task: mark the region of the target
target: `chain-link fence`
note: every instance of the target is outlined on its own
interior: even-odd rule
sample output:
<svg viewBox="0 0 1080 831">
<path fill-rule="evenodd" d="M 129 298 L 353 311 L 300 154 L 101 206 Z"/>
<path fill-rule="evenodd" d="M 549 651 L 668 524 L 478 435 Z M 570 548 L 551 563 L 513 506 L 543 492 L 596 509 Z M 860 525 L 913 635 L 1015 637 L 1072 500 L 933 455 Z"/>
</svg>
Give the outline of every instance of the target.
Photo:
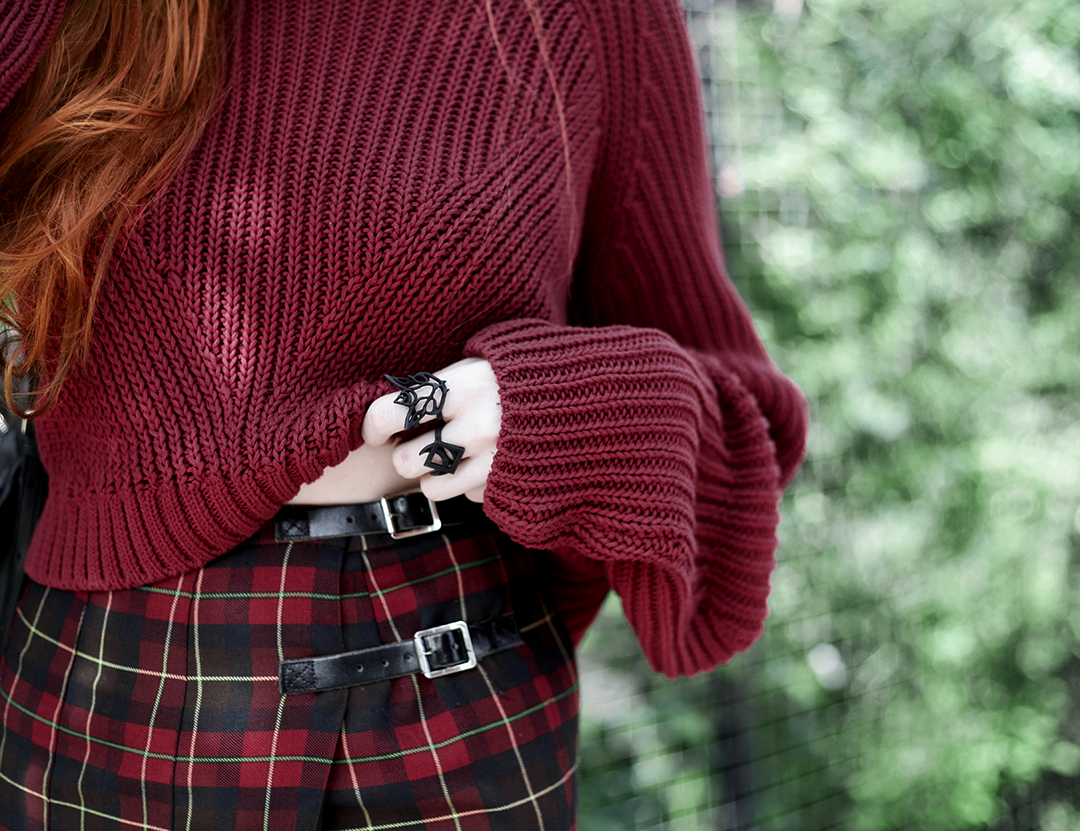
<svg viewBox="0 0 1080 831">
<path fill-rule="evenodd" d="M 1080 228 L 1080 9 L 1070 0 L 793 0 L 754 2 L 686 0 L 704 82 L 728 264 L 775 359 L 808 393 L 813 421 L 808 460 L 782 505 L 781 545 L 766 635 L 751 651 L 711 676 L 673 683 L 650 676 L 613 599 L 582 649 L 582 829 L 789 829 L 1062 831 L 1080 827 L 1080 612 L 1071 604 L 1080 556 Z"/>
</svg>

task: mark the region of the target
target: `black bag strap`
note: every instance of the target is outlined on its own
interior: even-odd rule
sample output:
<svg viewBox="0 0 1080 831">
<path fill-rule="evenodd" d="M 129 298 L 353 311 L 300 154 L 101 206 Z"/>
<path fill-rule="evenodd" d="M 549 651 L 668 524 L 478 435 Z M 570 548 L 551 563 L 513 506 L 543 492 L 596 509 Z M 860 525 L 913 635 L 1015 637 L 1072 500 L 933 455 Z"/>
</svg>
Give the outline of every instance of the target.
<svg viewBox="0 0 1080 831">
<path fill-rule="evenodd" d="M 29 546 L 32 534 L 42 511 L 47 493 L 47 477 L 41 462 L 34 436 L 34 425 L 23 422 L 21 426 L 23 438 L 20 449 L 23 459 L 20 475 L 20 492 L 16 524 L 15 546 L 21 563 Z"/>
<path fill-rule="evenodd" d="M 13 459 L 10 454 L 4 458 L 11 476 L 7 498 L 3 500 L 3 514 L 14 522 L 10 534 L 4 534 L 0 544 L 0 645 L 6 644 L 9 629 L 26 581 L 23 565 L 33 532 L 44 506 L 47 490 L 47 477 L 38 453 L 33 424 L 15 416 L 4 408 L 2 415 L 8 432 L 4 437 L 6 447 L 14 446 L 17 451 Z"/>
</svg>

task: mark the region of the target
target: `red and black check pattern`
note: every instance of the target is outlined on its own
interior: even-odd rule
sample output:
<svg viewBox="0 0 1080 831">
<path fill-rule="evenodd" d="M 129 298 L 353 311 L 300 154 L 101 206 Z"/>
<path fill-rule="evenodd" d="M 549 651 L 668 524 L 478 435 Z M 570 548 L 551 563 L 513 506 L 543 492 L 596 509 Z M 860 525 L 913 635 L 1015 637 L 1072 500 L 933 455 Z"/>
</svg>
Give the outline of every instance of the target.
<svg viewBox="0 0 1080 831">
<path fill-rule="evenodd" d="M 0 754 L 0 827 L 8 831 L 150 829 L 154 831 L 238 829 L 431 829 L 435 831 L 572 830 L 575 822 L 577 683 L 568 638 L 539 593 L 530 555 L 484 524 L 371 549 L 357 539 L 276 544 L 266 532 L 196 572 L 130 591 L 69 593 L 32 585 L 20 608 L 2 671 Z M 279 660 L 342 652 L 410 638 L 416 630 L 458 620 L 480 621 L 513 609 L 523 630 L 524 646 L 487 656 L 476 669 L 433 680 L 412 676 L 334 691 L 282 696 L 277 683 Z"/>
</svg>

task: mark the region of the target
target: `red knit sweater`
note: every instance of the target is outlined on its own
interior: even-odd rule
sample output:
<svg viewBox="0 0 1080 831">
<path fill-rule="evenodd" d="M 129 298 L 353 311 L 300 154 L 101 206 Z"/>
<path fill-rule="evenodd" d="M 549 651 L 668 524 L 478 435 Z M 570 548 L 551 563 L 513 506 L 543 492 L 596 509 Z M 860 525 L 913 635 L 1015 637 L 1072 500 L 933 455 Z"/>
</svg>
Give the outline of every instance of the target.
<svg viewBox="0 0 1080 831">
<path fill-rule="evenodd" d="M 48 585 L 76 590 L 133 587 L 198 567 L 245 539 L 305 484 L 360 444 L 361 417 L 374 398 L 391 391 L 381 375 L 439 369 L 468 354 L 489 360 L 500 384 L 504 417 L 484 510 L 509 537 L 549 553 L 561 607 L 579 637 L 613 586 L 652 666 L 672 676 L 709 669 L 749 646 L 763 629 L 781 491 L 802 457 L 807 412 L 801 394 L 770 362 L 723 268 L 694 67 L 678 0 L 542 0 L 540 38 L 525 0 L 493 0 L 490 20 L 483 2 L 260 0 L 246 3 L 231 46 L 226 98 L 200 145 L 171 185 L 149 205 L 111 270 L 96 322 L 92 359 L 39 426 L 41 453 L 51 476 L 49 500 L 26 561 L 31 577 Z M 62 3 L 13 0 L 0 19 L 0 107 L 36 60 Z"/>
</svg>

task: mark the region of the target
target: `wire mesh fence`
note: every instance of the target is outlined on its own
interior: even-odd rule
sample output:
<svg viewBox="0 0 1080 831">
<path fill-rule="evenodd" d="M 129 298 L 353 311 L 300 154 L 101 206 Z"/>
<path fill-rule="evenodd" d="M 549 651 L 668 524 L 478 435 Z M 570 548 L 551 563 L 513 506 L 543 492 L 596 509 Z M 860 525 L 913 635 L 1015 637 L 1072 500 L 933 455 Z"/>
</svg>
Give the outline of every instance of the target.
<svg viewBox="0 0 1080 831">
<path fill-rule="evenodd" d="M 807 463 L 782 504 L 781 544 L 766 635 L 750 652 L 710 676 L 672 683 L 649 675 L 613 598 L 582 649 L 582 829 L 727 829 L 892 831 L 898 829 L 1026 831 L 1080 829 L 1080 611 L 1073 608 L 1080 554 L 1080 326 L 1080 7 L 1064 0 L 909 0 L 903 4 L 863 0 L 685 0 L 702 74 L 728 265 L 773 356 L 808 394 L 813 422 Z"/>
</svg>

